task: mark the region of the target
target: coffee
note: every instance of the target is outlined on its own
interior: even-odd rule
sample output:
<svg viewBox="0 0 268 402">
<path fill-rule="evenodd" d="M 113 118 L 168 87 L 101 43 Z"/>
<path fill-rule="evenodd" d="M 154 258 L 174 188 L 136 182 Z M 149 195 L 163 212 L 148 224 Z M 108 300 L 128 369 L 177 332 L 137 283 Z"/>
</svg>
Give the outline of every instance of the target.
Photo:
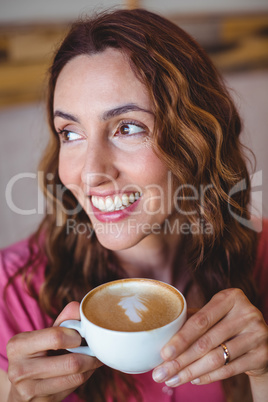
<svg viewBox="0 0 268 402">
<path fill-rule="evenodd" d="M 97 326 L 116 331 L 133 332 L 150 330 L 164 326 L 177 318 L 183 310 L 184 300 L 177 291 L 165 283 L 144 279 L 127 279 L 105 284 L 95 289 L 88 294 L 83 303 L 83 312 L 87 319 Z"/>
<path fill-rule="evenodd" d="M 125 373 L 136 374 L 148 372 L 163 362 L 161 350 L 178 331 L 186 321 L 187 305 L 184 296 L 176 289 L 169 285 L 159 281 L 140 278 L 118 280 L 104 284 L 92 290 L 85 296 L 80 304 L 80 314 L 81 320 L 69 320 L 62 322 L 61 326 L 79 331 L 81 337 L 85 338 L 87 345 L 69 349 L 70 352 L 83 354 L 96 357 L 107 366 Z"/>
</svg>

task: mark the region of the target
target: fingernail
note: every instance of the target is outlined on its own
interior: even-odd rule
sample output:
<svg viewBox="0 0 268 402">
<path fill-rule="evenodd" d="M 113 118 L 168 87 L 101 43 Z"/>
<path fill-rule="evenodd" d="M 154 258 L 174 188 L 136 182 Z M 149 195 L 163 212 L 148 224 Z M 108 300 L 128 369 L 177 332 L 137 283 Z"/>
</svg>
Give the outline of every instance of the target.
<svg viewBox="0 0 268 402">
<path fill-rule="evenodd" d="M 180 381 L 179 375 L 178 374 L 176 375 L 164 383 L 168 386 L 172 386 L 170 387 L 174 386 L 179 385 Z"/>
<path fill-rule="evenodd" d="M 176 357 L 176 350 L 174 346 L 168 346 L 163 349 L 162 354 L 164 359 L 171 359 Z"/>
<path fill-rule="evenodd" d="M 190 382 L 195 385 L 200 384 L 200 379 L 198 378 L 195 379 Z"/>
<path fill-rule="evenodd" d="M 74 344 L 69 347 L 75 347 L 80 346 L 81 342 L 81 337 L 79 333 L 76 330 L 62 327 L 64 332 L 65 332 L 68 337 L 68 342 L 72 343 Z"/>
<path fill-rule="evenodd" d="M 153 373 L 153 377 L 154 381 L 159 382 L 161 382 L 165 380 L 166 377 L 167 379 L 168 373 L 168 372 L 164 367 L 160 367 L 162 368 L 155 369 Z"/>
</svg>

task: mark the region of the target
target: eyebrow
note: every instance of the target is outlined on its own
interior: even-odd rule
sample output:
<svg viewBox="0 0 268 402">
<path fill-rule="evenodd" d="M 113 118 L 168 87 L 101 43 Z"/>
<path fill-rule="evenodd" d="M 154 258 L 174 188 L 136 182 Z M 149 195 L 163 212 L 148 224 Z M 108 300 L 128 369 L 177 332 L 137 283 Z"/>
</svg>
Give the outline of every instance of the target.
<svg viewBox="0 0 268 402">
<path fill-rule="evenodd" d="M 67 120 L 71 120 L 75 122 L 79 123 L 79 119 L 75 116 L 71 114 L 63 112 L 59 110 L 56 110 L 54 113 L 54 118 L 59 117 L 60 117 Z"/>
<path fill-rule="evenodd" d="M 152 115 L 153 115 L 153 112 L 149 110 L 140 107 L 136 104 L 132 103 L 130 103 L 112 109 L 104 112 L 101 117 L 101 120 L 105 121 L 109 119 L 120 115 L 126 113 L 133 111 L 138 111 L 148 113 Z M 60 111 L 61 110 L 56 110 L 54 113 L 54 118 L 56 117 L 60 117 L 64 119 L 73 121 L 79 123 L 80 123 L 79 118 L 74 115 Z"/>
<path fill-rule="evenodd" d="M 127 104 L 114 108 L 103 113 L 102 117 L 102 121 L 103 119 L 105 121 L 109 119 L 120 115 L 126 113 L 133 111 L 139 111 L 151 114 L 153 115 L 153 112 L 149 110 L 139 107 L 138 105 L 133 103 L 128 103 L 130 104 Z"/>
</svg>

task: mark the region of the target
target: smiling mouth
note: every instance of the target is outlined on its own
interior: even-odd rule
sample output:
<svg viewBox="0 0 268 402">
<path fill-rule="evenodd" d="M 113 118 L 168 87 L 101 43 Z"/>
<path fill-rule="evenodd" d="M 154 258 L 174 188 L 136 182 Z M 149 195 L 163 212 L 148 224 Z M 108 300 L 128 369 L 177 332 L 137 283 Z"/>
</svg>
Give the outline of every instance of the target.
<svg viewBox="0 0 268 402">
<path fill-rule="evenodd" d="M 138 192 L 133 193 L 120 195 L 118 194 L 114 196 L 101 197 L 97 196 L 92 196 L 91 199 L 93 206 L 102 212 L 112 212 L 122 210 L 127 208 L 140 198 L 142 195 L 142 193 Z"/>
</svg>

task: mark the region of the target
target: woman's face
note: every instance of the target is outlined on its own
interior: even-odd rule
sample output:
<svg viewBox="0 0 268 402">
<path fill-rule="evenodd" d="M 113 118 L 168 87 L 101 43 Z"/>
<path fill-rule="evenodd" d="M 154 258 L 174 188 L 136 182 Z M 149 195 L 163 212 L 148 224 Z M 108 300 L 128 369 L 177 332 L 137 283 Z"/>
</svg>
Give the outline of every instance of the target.
<svg viewBox="0 0 268 402">
<path fill-rule="evenodd" d="M 153 150 L 152 143 L 152 134 L 154 126 L 154 116 L 150 99 L 146 88 L 137 78 L 131 68 L 126 57 L 119 50 L 108 49 L 100 53 L 89 56 L 83 55 L 73 59 L 64 67 L 57 80 L 54 97 L 54 124 L 60 138 L 59 173 L 62 183 L 70 189 L 89 217 L 99 241 L 106 247 L 113 250 L 129 248 L 141 242 L 145 237 L 158 235 L 164 222 L 172 213 L 171 174 Z M 85 230 L 74 223 L 71 214 L 69 230 Z"/>
</svg>

